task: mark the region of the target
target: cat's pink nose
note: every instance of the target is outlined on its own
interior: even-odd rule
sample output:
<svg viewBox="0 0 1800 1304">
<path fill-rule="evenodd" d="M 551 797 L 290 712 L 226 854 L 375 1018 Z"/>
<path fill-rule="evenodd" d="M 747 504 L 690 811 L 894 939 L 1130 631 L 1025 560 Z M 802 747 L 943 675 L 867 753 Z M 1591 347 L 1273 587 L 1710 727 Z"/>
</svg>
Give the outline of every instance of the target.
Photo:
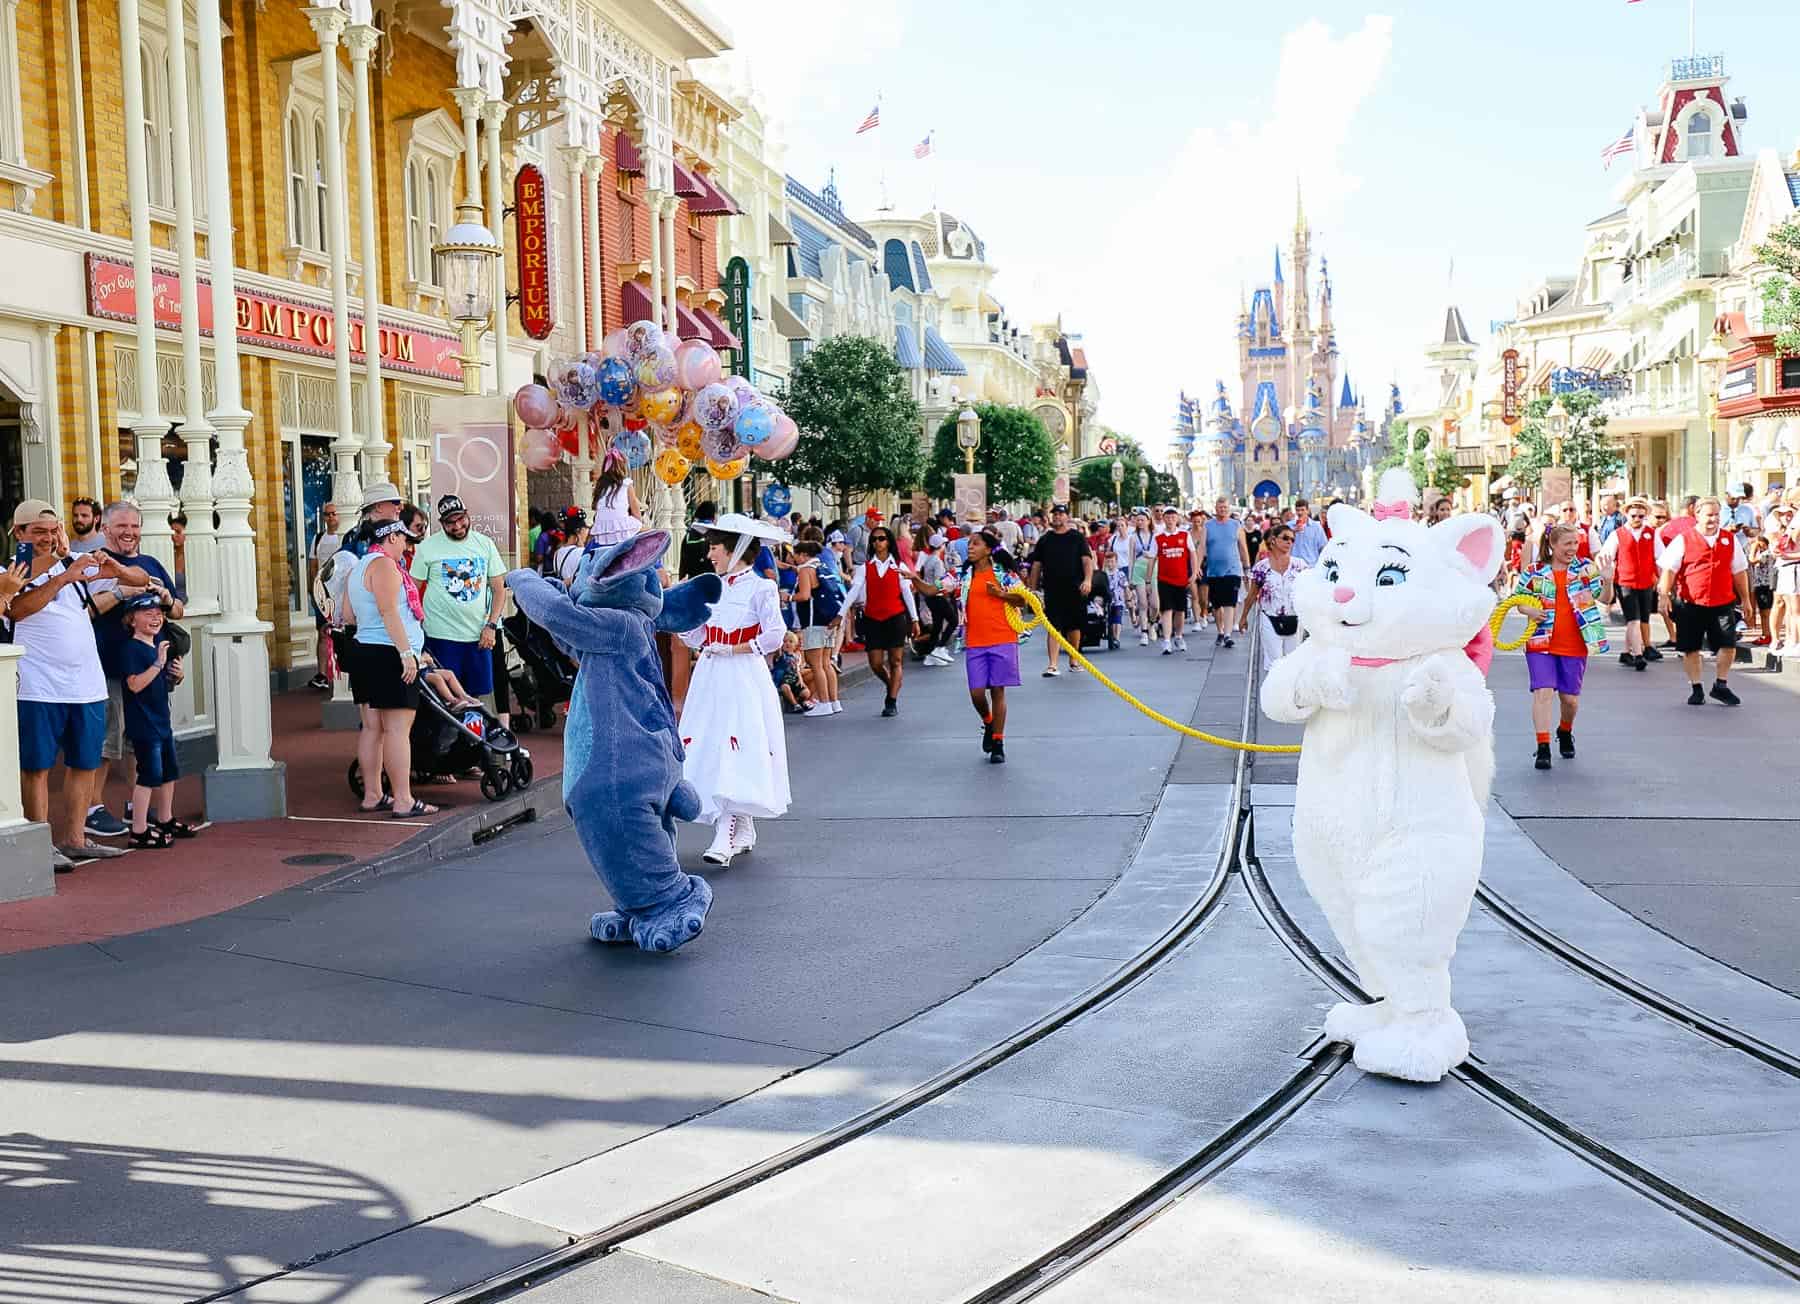
<svg viewBox="0 0 1800 1304">
<path fill-rule="evenodd" d="M 1353 601 L 1356 595 L 1355 589 L 1340 584 L 1333 591 L 1334 601 L 1341 604 Z"/>
</svg>

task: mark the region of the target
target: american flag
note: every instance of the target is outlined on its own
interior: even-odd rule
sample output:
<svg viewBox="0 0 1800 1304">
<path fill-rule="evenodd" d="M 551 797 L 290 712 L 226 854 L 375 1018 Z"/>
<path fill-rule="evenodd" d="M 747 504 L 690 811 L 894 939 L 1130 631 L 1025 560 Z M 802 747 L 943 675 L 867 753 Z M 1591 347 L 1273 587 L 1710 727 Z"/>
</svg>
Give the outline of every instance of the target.
<svg viewBox="0 0 1800 1304">
<path fill-rule="evenodd" d="M 913 151 L 914 159 L 924 159 L 933 153 L 932 133 L 928 133 L 926 137 L 915 145 Z"/>
<path fill-rule="evenodd" d="M 1603 149 L 1601 156 L 1604 164 L 1609 168 L 1613 160 L 1619 156 L 1629 154 L 1634 149 L 1635 135 L 1635 123 L 1622 136 Z"/>
<path fill-rule="evenodd" d="M 880 123 L 880 106 L 878 101 L 856 130 L 855 134 L 863 134 L 878 127 Z"/>
</svg>

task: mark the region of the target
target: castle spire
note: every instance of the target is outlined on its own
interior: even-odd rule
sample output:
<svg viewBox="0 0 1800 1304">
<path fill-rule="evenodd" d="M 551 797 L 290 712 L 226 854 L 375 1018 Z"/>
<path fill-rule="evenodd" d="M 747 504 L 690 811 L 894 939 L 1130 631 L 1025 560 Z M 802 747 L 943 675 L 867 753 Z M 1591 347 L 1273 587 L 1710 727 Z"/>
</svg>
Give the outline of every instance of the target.
<svg viewBox="0 0 1800 1304">
<path fill-rule="evenodd" d="M 1296 235 L 1307 230 L 1304 208 L 1301 181 L 1296 176 Z"/>
</svg>

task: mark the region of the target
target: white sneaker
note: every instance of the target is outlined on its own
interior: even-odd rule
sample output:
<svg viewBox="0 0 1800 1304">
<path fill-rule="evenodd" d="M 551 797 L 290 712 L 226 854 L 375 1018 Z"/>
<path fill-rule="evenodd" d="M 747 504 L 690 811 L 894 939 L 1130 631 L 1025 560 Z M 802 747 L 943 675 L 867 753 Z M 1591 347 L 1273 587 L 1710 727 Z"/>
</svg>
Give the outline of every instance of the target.
<svg viewBox="0 0 1800 1304">
<path fill-rule="evenodd" d="M 705 863 L 720 866 L 727 866 L 739 849 L 733 844 L 732 833 L 732 822 L 734 817 L 721 815 L 715 827 L 715 835 L 713 841 L 703 853 L 702 858 Z"/>
<path fill-rule="evenodd" d="M 1150 645 L 1150 636 L 1148 632 L 1141 632 L 1138 642 L 1138 646 L 1142 647 L 1146 647 Z"/>
<path fill-rule="evenodd" d="M 1177 635 L 1174 641 L 1175 650 L 1184 652 L 1188 649 L 1185 641 L 1185 637 Z"/>
<path fill-rule="evenodd" d="M 1161 653 L 1164 655 L 1172 655 L 1173 651 L 1173 646 L 1171 640 L 1167 639 L 1163 639 L 1161 643 Z"/>
<path fill-rule="evenodd" d="M 835 714 L 829 703 L 816 702 L 802 714 L 808 718 L 818 718 L 827 717 Z"/>
<path fill-rule="evenodd" d="M 835 700 L 829 704 L 831 708 L 831 713 L 835 715 L 843 712 L 844 708 L 841 701 Z"/>
<path fill-rule="evenodd" d="M 927 656 L 925 662 L 932 665 L 945 666 L 952 664 L 952 657 L 948 650 L 940 648 Z"/>
</svg>

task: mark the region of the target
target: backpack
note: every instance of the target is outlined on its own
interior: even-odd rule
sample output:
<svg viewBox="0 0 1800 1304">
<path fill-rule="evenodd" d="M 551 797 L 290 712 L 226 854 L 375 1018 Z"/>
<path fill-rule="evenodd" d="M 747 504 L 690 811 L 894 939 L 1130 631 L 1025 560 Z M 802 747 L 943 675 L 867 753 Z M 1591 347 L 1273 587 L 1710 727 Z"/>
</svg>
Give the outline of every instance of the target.
<svg viewBox="0 0 1800 1304">
<path fill-rule="evenodd" d="M 816 560 L 812 563 L 816 581 L 813 599 L 813 620 L 816 625 L 827 625 L 842 614 L 844 595 L 834 568 L 828 568 Z"/>
</svg>

